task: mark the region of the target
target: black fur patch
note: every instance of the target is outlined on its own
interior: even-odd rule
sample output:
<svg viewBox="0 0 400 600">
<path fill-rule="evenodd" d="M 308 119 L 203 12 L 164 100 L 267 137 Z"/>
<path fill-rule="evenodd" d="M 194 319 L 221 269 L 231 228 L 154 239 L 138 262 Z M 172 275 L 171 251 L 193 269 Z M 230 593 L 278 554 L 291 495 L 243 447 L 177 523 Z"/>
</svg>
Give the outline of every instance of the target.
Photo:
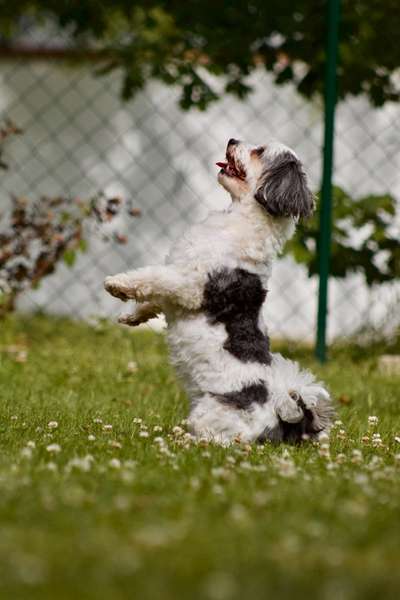
<svg viewBox="0 0 400 600">
<path fill-rule="evenodd" d="M 246 386 L 241 389 L 241 390 L 224 394 L 215 394 L 214 397 L 220 402 L 231 406 L 235 408 L 244 410 L 249 408 L 253 403 L 262 404 L 266 403 L 268 399 L 268 391 L 264 383 L 260 381 L 259 383 Z"/>
<path fill-rule="evenodd" d="M 262 286 L 259 276 L 243 269 L 237 268 L 232 270 L 224 268 L 210 273 L 205 288 L 202 308 L 208 316 L 211 323 L 221 323 L 225 325 L 228 337 L 224 344 L 224 348 L 243 362 L 257 362 L 268 365 L 272 362 L 269 348 L 269 338 L 261 332 L 258 326 L 259 313 L 266 296 L 266 291 Z"/>
</svg>

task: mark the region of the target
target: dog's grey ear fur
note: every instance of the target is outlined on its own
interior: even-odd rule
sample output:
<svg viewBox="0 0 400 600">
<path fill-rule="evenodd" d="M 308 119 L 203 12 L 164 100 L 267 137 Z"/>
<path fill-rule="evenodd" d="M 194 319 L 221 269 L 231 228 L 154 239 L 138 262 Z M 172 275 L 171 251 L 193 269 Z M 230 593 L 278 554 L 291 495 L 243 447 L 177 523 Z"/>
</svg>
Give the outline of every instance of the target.
<svg viewBox="0 0 400 600">
<path fill-rule="evenodd" d="M 280 217 L 309 217 L 313 212 L 315 206 L 314 197 L 307 185 L 307 178 L 300 162 L 294 155 L 289 152 L 284 152 L 277 156 L 266 169 L 261 178 L 262 182 L 255 195 L 255 199 L 265 208 L 267 212 L 273 216 Z"/>
</svg>

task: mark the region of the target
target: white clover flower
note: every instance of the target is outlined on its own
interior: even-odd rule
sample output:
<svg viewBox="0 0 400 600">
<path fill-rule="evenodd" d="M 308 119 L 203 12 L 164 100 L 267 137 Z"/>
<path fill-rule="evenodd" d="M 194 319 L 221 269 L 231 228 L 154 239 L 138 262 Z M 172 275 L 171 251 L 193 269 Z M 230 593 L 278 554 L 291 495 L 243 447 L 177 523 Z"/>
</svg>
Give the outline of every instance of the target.
<svg viewBox="0 0 400 600">
<path fill-rule="evenodd" d="M 294 477 L 297 473 L 297 469 L 295 464 L 293 460 L 289 458 L 281 458 L 277 460 L 278 474 L 285 478 L 290 478 Z"/>
<path fill-rule="evenodd" d="M 338 465 L 329 461 L 326 464 L 326 468 L 328 471 L 332 471 L 338 468 Z"/>
<path fill-rule="evenodd" d="M 216 467 L 211 469 L 211 473 L 213 477 L 218 478 L 225 480 L 229 479 L 231 477 L 231 473 L 226 469 L 223 467 Z"/>
<path fill-rule="evenodd" d="M 109 445 L 114 448 L 120 449 L 122 448 L 122 444 L 116 440 L 109 440 Z"/>
<path fill-rule="evenodd" d="M 374 470 L 380 468 L 381 468 L 382 462 L 382 461 L 381 457 L 377 456 L 373 456 L 370 461 L 368 465 L 368 469 L 373 471 Z"/>
<path fill-rule="evenodd" d="M 399 443 L 400 443 L 400 436 L 395 436 L 394 438 L 394 442 Z"/>
<path fill-rule="evenodd" d="M 96 438 L 93 434 L 89 434 L 87 439 L 89 440 L 87 441 L 95 441 L 96 439 Z"/>
<path fill-rule="evenodd" d="M 101 418 L 94 418 L 93 421 L 96 424 L 102 424 L 103 422 Z"/>
<path fill-rule="evenodd" d="M 114 458 L 109 461 L 109 466 L 114 469 L 120 469 L 121 467 L 121 463 L 119 459 L 115 458 Z"/>
<path fill-rule="evenodd" d="M 354 482 L 359 485 L 366 485 L 369 481 L 369 480 L 368 476 L 364 473 L 356 473 L 354 477 Z"/>
<path fill-rule="evenodd" d="M 158 444 L 160 444 L 160 445 L 165 443 L 163 438 L 159 436 L 157 437 L 155 437 L 153 441 Z"/>
<path fill-rule="evenodd" d="M 345 462 L 347 457 L 346 456 L 344 453 L 338 453 L 336 457 L 336 462 L 340 464 L 341 464 Z"/>
<path fill-rule="evenodd" d="M 133 373 L 134 373 L 138 370 L 138 366 L 136 362 L 134 361 L 129 361 L 126 368 L 128 372 Z"/>
<path fill-rule="evenodd" d="M 142 419 L 138 417 L 136 417 L 133 419 L 133 423 L 137 424 L 141 424 L 142 423 Z"/>
<path fill-rule="evenodd" d="M 372 426 L 373 426 L 377 425 L 379 420 L 377 416 L 373 415 L 368 417 L 368 424 Z"/>
<path fill-rule="evenodd" d="M 375 434 L 377 435 L 373 435 L 372 440 L 372 445 L 375 447 L 382 447 L 383 445 L 382 439 L 381 438 L 379 434 Z"/>
<path fill-rule="evenodd" d="M 160 453 L 164 455 L 169 457 L 173 457 L 175 456 L 169 449 L 166 445 L 160 445 L 159 450 Z"/>
<path fill-rule="evenodd" d="M 362 454 L 361 450 L 357 449 L 353 449 L 352 454 L 352 462 L 357 464 L 362 462 L 363 458 L 363 454 Z"/>
<path fill-rule="evenodd" d="M 33 451 L 32 453 L 32 448 L 28 447 L 24 447 L 23 449 L 22 447 L 21 454 L 20 452 L 22 458 L 30 460 L 32 457 Z"/>
<path fill-rule="evenodd" d="M 179 426 L 174 426 L 172 430 L 172 433 L 176 436 L 182 435 L 184 432 L 184 430 Z"/>
<path fill-rule="evenodd" d="M 103 431 L 111 431 L 113 429 L 113 425 L 111 424 L 106 424 L 104 425 L 103 426 Z"/>
<path fill-rule="evenodd" d="M 54 462 L 50 462 L 48 463 L 47 463 L 46 467 L 50 472 L 54 472 L 57 471 L 58 467 L 57 466 Z"/>
<path fill-rule="evenodd" d="M 190 480 L 190 486 L 193 490 L 197 490 L 199 489 L 201 484 L 200 485 L 200 480 L 196 477 L 192 477 Z M 400 455 L 399 456 L 400 458 Z"/>
<path fill-rule="evenodd" d="M 77 457 L 72 459 L 67 463 L 66 468 L 67 471 L 71 471 L 72 469 L 76 469 L 83 472 L 87 472 L 90 471 L 94 459 L 92 455 L 89 454 L 81 458 Z"/>
<path fill-rule="evenodd" d="M 46 447 L 47 452 L 56 454 L 60 452 L 61 451 L 61 447 L 59 444 L 55 443 L 51 444 Z"/>
<path fill-rule="evenodd" d="M 135 478 L 133 473 L 131 472 L 133 471 L 126 470 L 122 469 L 124 470 L 121 470 L 121 479 L 124 483 L 129 484 L 131 484 L 134 480 Z"/>
<path fill-rule="evenodd" d="M 340 420 L 335 420 L 333 424 L 334 427 L 341 427 L 343 426 L 343 422 Z"/>
<path fill-rule="evenodd" d="M 139 437 L 144 438 L 148 438 L 149 436 L 149 435 L 148 431 L 142 430 L 138 433 Z"/>
<path fill-rule="evenodd" d="M 319 449 L 319 455 L 324 458 L 330 458 L 330 449 L 329 445 L 325 444 L 322 444 Z"/>
<path fill-rule="evenodd" d="M 9 418 L 13 421 L 14 421 L 18 420 L 18 416 L 17 415 L 13 415 Z"/>
<path fill-rule="evenodd" d="M 241 463 L 240 461 L 239 467 L 244 470 L 252 470 L 253 467 L 252 466 L 250 462 L 246 461 L 242 461 Z"/>
<path fill-rule="evenodd" d="M 248 512 L 244 506 L 240 504 L 235 504 L 231 507 L 230 514 L 231 518 L 236 521 L 239 522 L 243 522 L 247 520 L 248 518 Z"/>
<path fill-rule="evenodd" d="M 207 438 L 203 437 L 197 439 L 197 443 L 199 446 L 206 447 L 209 445 L 209 440 Z"/>
<path fill-rule="evenodd" d="M 217 495 L 223 495 L 224 493 L 224 488 L 220 484 L 216 484 L 212 486 L 212 491 Z"/>
<path fill-rule="evenodd" d="M 163 428 L 161 427 L 163 426 L 157 425 L 153 427 L 153 431 L 156 432 L 162 432 Z"/>
<path fill-rule="evenodd" d="M 31 448 L 32 449 L 36 448 L 36 443 L 33 441 L 28 441 L 27 443 L 27 447 Z"/>
<path fill-rule="evenodd" d="M 56 421 L 50 421 L 48 424 L 48 428 L 51 429 L 57 429 L 58 427 L 58 422 Z"/>
</svg>

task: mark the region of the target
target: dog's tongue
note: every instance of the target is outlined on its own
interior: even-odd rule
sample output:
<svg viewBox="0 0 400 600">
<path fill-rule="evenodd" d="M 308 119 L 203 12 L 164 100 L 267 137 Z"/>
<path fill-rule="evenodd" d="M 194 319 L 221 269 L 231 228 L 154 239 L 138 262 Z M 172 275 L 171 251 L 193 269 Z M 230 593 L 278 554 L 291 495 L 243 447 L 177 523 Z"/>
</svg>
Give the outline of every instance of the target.
<svg viewBox="0 0 400 600">
<path fill-rule="evenodd" d="M 216 165 L 223 169 L 225 169 L 228 165 L 228 163 L 226 162 L 216 162 Z"/>
</svg>

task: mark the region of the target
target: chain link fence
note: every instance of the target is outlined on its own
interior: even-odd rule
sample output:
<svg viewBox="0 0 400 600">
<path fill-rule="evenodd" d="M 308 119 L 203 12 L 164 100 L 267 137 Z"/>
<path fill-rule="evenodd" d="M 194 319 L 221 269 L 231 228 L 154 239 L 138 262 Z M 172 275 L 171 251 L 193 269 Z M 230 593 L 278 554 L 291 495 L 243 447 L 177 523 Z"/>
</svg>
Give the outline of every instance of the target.
<svg viewBox="0 0 400 600">
<path fill-rule="evenodd" d="M 110 244 L 92 236 L 87 251 L 80 254 L 73 268 L 61 263 L 54 274 L 44 279 L 39 289 L 28 291 L 20 297 L 18 308 L 25 311 L 39 310 L 85 318 L 95 315 L 115 317 L 121 309 L 121 304 L 104 293 L 102 283 L 105 275 L 163 260 L 170 243 L 191 223 L 201 220 L 210 209 L 220 209 L 228 205 L 227 194 L 217 186 L 215 161 L 222 159 L 227 139 L 232 136 L 262 144 L 273 136 L 295 149 L 305 165 L 313 190 L 319 190 L 322 158 L 322 106 L 303 100 L 290 85 L 277 88 L 262 69 L 250 80 L 255 90 L 244 102 L 227 97 L 204 112 L 182 112 L 177 105 L 178 90 L 149 82 L 145 91 L 125 105 L 119 98 L 120 83 L 118 73 L 95 78 L 93 64 L 87 61 L 72 66 L 63 52 L 57 53 L 47 39 L 30 37 L 30 52 L 2 54 L 0 64 L 0 118 L 9 118 L 25 131 L 7 146 L 8 170 L 1 175 L 1 209 L 6 211 L 9 195 L 33 197 L 53 195 L 88 197 L 100 191 L 123 198 L 142 211 L 139 219 L 118 218 L 127 239 L 126 245 Z M 400 123 L 398 105 L 391 104 L 373 110 L 364 98 L 341 102 L 337 111 L 334 181 L 354 197 L 375 193 L 390 193 L 400 199 Z M 275 266 L 265 311 L 271 334 L 277 337 L 313 340 L 315 333 L 317 293 L 317 279 L 286 255 Z M 329 319 L 329 338 L 348 335 L 370 324 L 390 329 L 397 325 L 399 289 L 394 283 L 368 288 L 361 274 L 330 282 Z"/>
</svg>

